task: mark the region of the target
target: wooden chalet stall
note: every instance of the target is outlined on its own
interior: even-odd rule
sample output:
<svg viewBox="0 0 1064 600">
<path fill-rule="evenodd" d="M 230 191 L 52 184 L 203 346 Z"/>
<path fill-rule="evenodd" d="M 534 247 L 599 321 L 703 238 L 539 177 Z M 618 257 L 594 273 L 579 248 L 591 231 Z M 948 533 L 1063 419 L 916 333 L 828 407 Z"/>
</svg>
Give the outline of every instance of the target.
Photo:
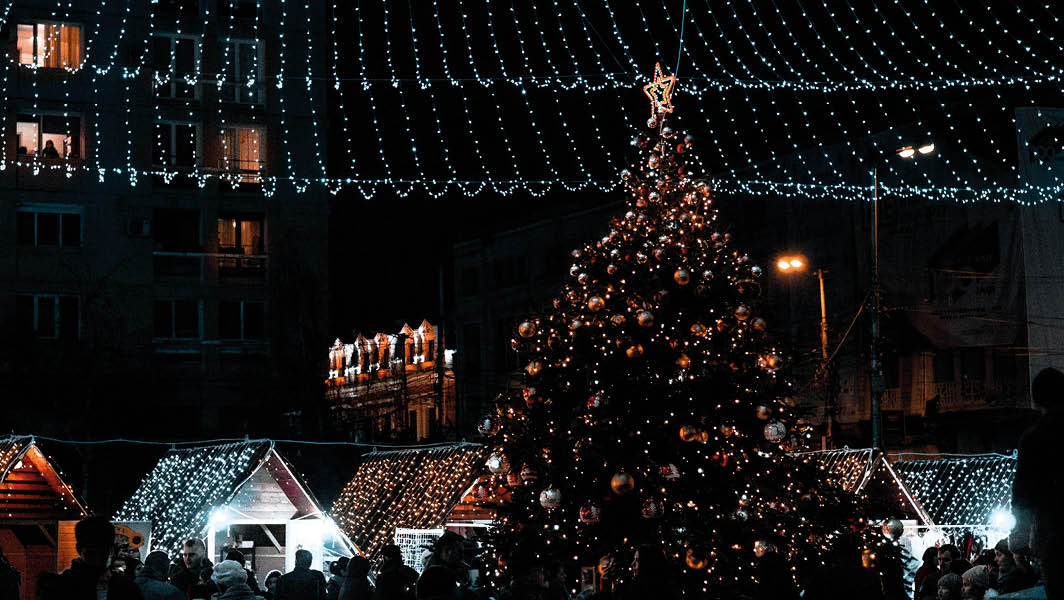
<svg viewBox="0 0 1064 600">
<path fill-rule="evenodd" d="M 340 528 L 374 561 L 384 545 L 394 543 L 402 547 L 404 563 L 420 571 L 421 545 L 431 543 L 446 530 L 454 530 L 470 540 L 489 526 L 495 514 L 491 507 L 493 497 L 474 497 L 474 490 L 481 482 L 488 451 L 480 444 L 462 443 L 423 449 L 372 452 L 365 455 L 354 477 L 342 491 L 331 512 Z"/>
<path fill-rule="evenodd" d="M 321 570 L 341 556 L 351 556 L 357 550 L 323 511 L 305 484 L 269 441 L 249 441 L 240 443 L 171 450 L 158 464 L 116 514 L 115 521 L 152 521 L 152 549 L 163 550 L 173 557 L 177 556 L 184 541 L 190 538 L 203 538 L 208 549 L 208 557 L 217 564 L 231 548 L 240 550 L 261 578 L 274 568 L 286 572 L 294 568 L 294 554 L 300 548 L 310 550 L 314 559 L 312 568 Z"/>
<path fill-rule="evenodd" d="M 87 512 L 69 484 L 65 482 L 53 463 L 44 455 L 32 437 L 0 437 L 0 547 L 10 563 L 21 575 L 21 599 L 33 600 L 37 597 L 36 583 L 40 573 L 60 571 L 69 567 L 72 559 L 77 556 L 74 538 L 74 527 L 77 521 L 85 517 Z"/>
</svg>

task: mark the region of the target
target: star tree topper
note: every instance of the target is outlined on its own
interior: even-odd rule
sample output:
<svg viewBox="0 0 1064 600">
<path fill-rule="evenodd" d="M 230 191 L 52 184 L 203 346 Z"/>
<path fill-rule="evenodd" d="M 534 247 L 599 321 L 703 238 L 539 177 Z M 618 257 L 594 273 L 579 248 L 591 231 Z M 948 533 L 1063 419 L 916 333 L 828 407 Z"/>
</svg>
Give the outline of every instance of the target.
<svg viewBox="0 0 1064 600">
<path fill-rule="evenodd" d="M 664 113 L 673 113 L 673 108 L 671 102 L 671 94 L 676 81 L 676 75 L 664 76 L 659 62 L 655 66 L 655 72 L 653 81 L 643 86 L 644 92 L 651 102 L 652 115 L 649 121 L 652 127 L 656 124 L 659 116 Z"/>
</svg>

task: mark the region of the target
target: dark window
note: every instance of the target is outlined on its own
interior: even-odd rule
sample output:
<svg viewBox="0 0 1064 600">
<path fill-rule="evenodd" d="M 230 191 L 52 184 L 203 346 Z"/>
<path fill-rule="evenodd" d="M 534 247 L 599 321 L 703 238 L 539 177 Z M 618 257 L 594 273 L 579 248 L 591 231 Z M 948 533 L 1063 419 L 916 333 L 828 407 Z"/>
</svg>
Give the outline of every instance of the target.
<svg viewBox="0 0 1064 600">
<path fill-rule="evenodd" d="M 36 227 L 36 213 L 19 211 L 16 216 L 17 244 L 25 246 L 31 246 L 35 245 Z"/>
<path fill-rule="evenodd" d="M 35 334 L 41 338 L 75 340 L 79 338 L 80 330 L 79 303 L 78 298 L 74 296 L 47 295 L 18 295 L 16 301 L 16 315 L 20 334 Z"/>
<path fill-rule="evenodd" d="M 463 326 L 463 335 L 464 347 L 461 352 L 467 375 L 474 375 L 479 374 L 481 366 L 481 328 L 479 324 L 467 324 Z"/>
<path fill-rule="evenodd" d="M 969 348 L 961 351 L 961 370 L 962 374 L 965 379 L 982 381 L 986 377 L 984 354 L 982 348 Z"/>
<path fill-rule="evenodd" d="M 219 303 L 219 337 L 223 339 L 241 339 L 241 317 L 240 313 L 241 309 L 240 302 L 236 301 L 223 301 Z"/>
<path fill-rule="evenodd" d="M 153 234 L 157 250 L 179 252 L 200 251 L 199 234 L 199 211 L 192 209 L 155 209 Z"/>
<path fill-rule="evenodd" d="M 198 301 L 194 299 L 179 299 L 175 300 L 156 300 L 154 307 L 154 333 L 156 338 L 171 339 L 195 339 L 200 338 Z"/>
<path fill-rule="evenodd" d="M 458 285 L 460 296 L 471 296 L 479 293 L 479 273 L 477 267 L 466 267 L 461 270 Z"/>
<path fill-rule="evenodd" d="M 220 339 L 245 340 L 265 340 L 265 316 L 264 303 L 258 302 L 234 301 L 220 301 L 219 306 L 219 335 Z"/>
<path fill-rule="evenodd" d="M 171 168 L 191 169 L 198 166 L 198 128 L 197 124 L 181 123 L 155 123 L 153 127 L 153 144 L 152 155 L 153 165 Z"/>
<path fill-rule="evenodd" d="M 61 215 L 61 245 L 64 247 L 80 247 L 81 243 L 81 216 L 78 214 L 65 213 Z"/>
<path fill-rule="evenodd" d="M 152 40 L 152 59 L 156 77 L 155 92 L 158 97 L 191 99 L 196 97 L 196 52 L 197 41 L 192 38 L 155 35 Z"/>
<path fill-rule="evenodd" d="M 938 350 L 933 357 L 933 374 L 935 383 L 954 382 L 954 355 L 952 351 L 946 350 Z"/>
<path fill-rule="evenodd" d="M 1017 361 L 1014 353 L 1007 351 L 996 351 L 993 355 L 993 372 L 995 380 L 1000 383 L 1001 382 L 1015 381 L 1017 377 Z"/>
<path fill-rule="evenodd" d="M 60 226 L 60 219 L 58 213 L 37 213 L 37 246 L 58 246 L 60 238 L 59 230 Z"/>
<path fill-rule="evenodd" d="M 527 261 L 525 256 L 512 256 L 498 259 L 494 266 L 494 271 L 495 285 L 496 289 L 501 289 L 511 287 L 525 282 L 527 271 Z"/>
<path fill-rule="evenodd" d="M 219 21 L 226 20 L 230 18 L 239 19 L 253 19 L 260 18 L 258 3 L 250 0 L 218 0 L 216 10 Z"/>
<path fill-rule="evenodd" d="M 249 340 L 263 340 L 266 338 L 265 331 L 265 305 L 260 302 L 244 302 L 244 339 Z"/>
</svg>

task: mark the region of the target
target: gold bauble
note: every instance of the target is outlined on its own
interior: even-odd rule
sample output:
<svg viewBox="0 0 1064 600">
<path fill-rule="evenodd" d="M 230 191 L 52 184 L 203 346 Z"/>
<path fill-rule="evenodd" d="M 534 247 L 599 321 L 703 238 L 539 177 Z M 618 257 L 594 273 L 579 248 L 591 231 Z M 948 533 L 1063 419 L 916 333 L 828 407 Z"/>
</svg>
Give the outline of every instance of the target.
<svg viewBox="0 0 1064 600">
<path fill-rule="evenodd" d="M 676 270 L 673 275 L 674 280 L 677 284 L 682 285 L 687 285 L 690 281 L 690 273 L 685 269 L 680 268 Z"/>
<path fill-rule="evenodd" d="M 696 570 L 701 570 L 707 568 L 709 565 L 709 558 L 705 551 L 700 549 L 690 548 L 685 552 L 685 562 L 689 568 Z"/>
<path fill-rule="evenodd" d="M 762 318 L 757 316 L 752 322 L 754 329 L 758 331 L 765 331 L 767 327 L 767 322 Z"/>
<path fill-rule="evenodd" d="M 617 473 L 611 478 L 610 485 L 613 492 L 619 495 L 624 495 L 633 491 L 635 487 L 635 482 L 633 477 L 623 471 Z"/>
<path fill-rule="evenodd" d="M 518 332 L 519 336 L 526 339 L 532 337 L 535 333 L 536 329 L 535 324 L 529 321 L 525 321 L 520 323 L 518 327 Z"/>
<path fill-rule="evenodd" d="M 739 305 L 734 312 L 735 317 L 740 321 L 744 321 L 750 317 L 750 311 L 748 307 L 744 305 Z"/>
<path fill-rule="evenodd" d="M 543 366 L 540 361 L 532 360 L 526 367 L 526 371 L 529 375 L 534 376 L 538 374 L 542 371 Z"/>
<path fill-rule="evenodd" d="M 637 315 L 637 322 L 640 326 L 645 327 L 649 327 L 653 324 L 654 320 L 654 316 L 651 312 L 646 310 L 641 310 Z"/>
<path fill-rule="evenodd" d="M 721 432 L 724 437 L 731 437 L 734 433 L 734 427 L 725 425 L 719 428 Z"/>
<path fill-rule="evenodd" d="M 676 360 L 676 364 L 682 369 L 686 369 L 690 367 L 691 362 L 690 358 L 685 354 L 681 353 Z"/>
<path fill-rule="evenodd" d="M 863 549 L 861 558 L 863 567 L 868 569 L 872 569 L 876 567 L 877 556 L 876 556 L 875 552 L 870 549 Z"/>
<path fill-rule="evenodd" d="M 635 253 L 635 257 L 636 261 L 640 264 L 642 264 L 646 262 L 648 258 L 646 254 L 640 251 Z"/>
<path fill-rule="evenodd" d="M 690 327 L 690 332 L 697 336 L 701 336 L 706 333 L 706 329 L 704 325 L 699 322 L 694 322 Z"/>
<path fill-rule="evenodd" d="M 768 420 L 772 413 L 771 409 L 765 405 L 759 405 L 756 407 L 756 411 L 757 417 L 761 420 Z"/>
<path fill-rule="evenodd" d="M 700 434 L 698 428 L 690 425 L 685 425 L 680 428 L 679 437 L 684 442 L 691 442 L 698 441 Z"/>
<path fill-rule="evenodd" d="M 644 350 L 641 344 L 635 344 L 626 349 L 626 355 L 630 358 L 637 358 L 643 355 Z"/>
<path fill-rule="evenodd" d="M 604 301 L 601 297 L 597 296 L 593 296 L 588 299 L 588 309 L 594 312 L 601 310 L 605 305 Z"/>
<path fill-rule="evenodd" d="M 615 326 L 619 326 L 625 323 L 625 317 L 620 314 L 616 314 L 610 318 L 610 322 Z"/>
</svg>

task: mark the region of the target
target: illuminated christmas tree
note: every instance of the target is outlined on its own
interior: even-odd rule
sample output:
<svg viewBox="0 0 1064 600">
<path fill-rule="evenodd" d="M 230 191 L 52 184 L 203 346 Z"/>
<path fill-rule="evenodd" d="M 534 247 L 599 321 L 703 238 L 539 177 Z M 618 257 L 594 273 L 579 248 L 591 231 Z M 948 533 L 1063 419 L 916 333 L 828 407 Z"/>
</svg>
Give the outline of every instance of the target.
<svg viewBox="0 0 1064 600">
<path fill-rule="evenodd" d="M 805 435 L 778 352 L 756 307 L 762 271 L 743 253 L 718 221 L 709 184 L 686 170 L 694 141 L 664 124 L 673 81 L 659 71 L 645 90 L 654 108 L 649 131 L 633 140 L 639 158 L 621 176 L 629 197 L 626 213 L 612 221 L 602 238 L 573 251 L 569 278 L 547 311 L 517 324 L 513 343 L 527 372 L 523 389 L 498 400 L 495 413 L 484 416 L 480 429 L 494 450 L 486 465 L 507 502 L 501 505 L 491 541 L 496 579 L 504 582 L 535 560 L 564 562 L 574 587 L 581 568 L 593 567 L 612 584 L 625 584 L 634 550 L 645 543 L 663 552 L 672 572 L 653 575 L 679 584 L 687 596 L 729 597 L 757 593 L 767 554 L 798 587 L 807 586 L 845 539 L 854 560 L 889 571 L 896 567 L 896 547 L 868 516 L 864 502 L 832 483 L 826 473 L 789 453 L 801 449 Z"/>
</svg>

